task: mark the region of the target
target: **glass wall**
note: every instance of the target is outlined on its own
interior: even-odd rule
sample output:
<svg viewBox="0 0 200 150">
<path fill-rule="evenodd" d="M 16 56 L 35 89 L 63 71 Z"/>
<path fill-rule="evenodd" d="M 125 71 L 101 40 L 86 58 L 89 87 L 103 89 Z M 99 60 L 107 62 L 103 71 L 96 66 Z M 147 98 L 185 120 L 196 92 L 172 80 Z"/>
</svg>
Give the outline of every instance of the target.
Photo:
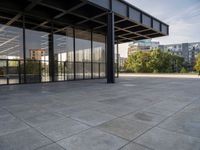
<svg viewBox="0 0 200 150">
<path fill-rule="evenodd" d="M 62 33 L 58 34 L 54 34 L 54 50 L 55 68 L 55 80 L 58 81 L 70 80 L 74 79 L 74 55 L 73 38 L 73 30 L 72 28 L 68 28 Z"/>
<path fill-rule="evenodd" d="M 23 24 L 19 25 L 22 21 L 22 17 L 21 19 L 17 24 L 21 28 L 0 24 L 0 84 L 10 84 L 29 83 L 50 82 L 49 49 L 49 38 L 50 32 L 44 32 L 48 30 L 42 31 L 41 27 L 38 29 L 35 24 L 33 25 L 25 21 L 25 28 L 23 31 Z M 90 32 L 85 30 L 75 29 L 68 27 L 61 31 L 54 29 L 55 33 L 53 34 L 54 66 L 54 77 L 55 81 L 62 81 L 80 79 L 102 78 L 106 77 L 106 62 L 105 58 L 106 52 L 106 44 L 105 36 L 101 34 L 95 33 Z"/>
<path fill-rule="evenodd" d="M 50 81 L 49 74 L 49 54 L 48 39 L 48 35 L 50 35 L 46 32 L 37 31 L 33 30 L 26 29 L 25 33 L 26 37 L 26 77 L 26 81 L 27 83 L 42 82 L 46 82 Z"/>
<path fill-rule="evenodd" d="M 23 73 L 23 62 L 20 61 L 20 59 L 23 59 L 23 31 L 21 28 L 9 26 L 2 24 L 0 24 L 0 85 L 3 84 L 15 84 L 22 83 Z"/>
<path fill-rule="evenodd" d="M 5 60 L 1 60 L 0 63 L 0 85 L 4 84 L 8 84 L 7 79 L 7 61 Z"/>
<path fill-rule="evenodd" d="M 89 32 L 81 30 L 76 30 L 75 33 L 75 39 L 76 37 L 75 43 L 76 47 L 75 49 L 75 53 L 76 61 L 75 59 L 76 71 L 76 79 L 87 79 L 91 78 L 91 32 Z"/>
<path fill-rule="evenodd" d="M 93 78 L 102 78 L 106 76 L 106 67 L 105 54 L 106 56 L 105 51 L 106 47 L 105 46 L 105 36 L 102 36 L 104 35 L 94 33 L 93 36 L 93 55 L 92 53 L 93 57 Z"/>
<path fill-rule="evenodd" d="M 119 57 L 118 50 L 118 44 L 115 44 L 115 48 L 114 46 L 115 50 L 115 64 L 114 62 L 115 66 L 114 64 L 115 68 L 115 77 L 118 77 L 118 61 Z"/>
</svg>

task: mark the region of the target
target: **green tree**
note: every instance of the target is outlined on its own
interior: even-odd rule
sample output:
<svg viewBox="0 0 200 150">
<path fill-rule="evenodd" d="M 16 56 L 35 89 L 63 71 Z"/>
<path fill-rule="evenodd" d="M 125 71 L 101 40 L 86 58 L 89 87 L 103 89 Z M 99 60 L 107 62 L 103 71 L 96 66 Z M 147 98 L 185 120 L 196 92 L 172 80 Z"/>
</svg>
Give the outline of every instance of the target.
<svg viewBox="0 0 200 150">
<path fill-rule="evenodd" d="M 161 59 L 161 51 L 159 50 L 152 50 L 150 53 L 151 58 L 149 62 L 149 65 L 148 65 L 153 72 L 155 73 L 159 72 L 160 65 Z"/>
<path fill-rule="evenodd" d="M 33 60 L 29 60 L 27 61 L 26 62 L 26 70 L 27 74 L 38 75 L 40 71 L 39 68 L 40 70 L 40 65 L 39 61 Z"/>
<path fill-rule="evenodd" d="M 148 65 L 152 68 L 150 69 L 154 71 L 152 72 L 160 72 L 158 73 L 165 72 L 170 72 L 172 71 L 171 66 L 171 54 L 167 52 L 164 52 L 158 49 L 157 50 L 153 50 L 149 53 L 151 53 L 151 59 L 149 63 L 151 65 Z"/>
<path fill-rule="evenodd" d="M 185 66 L 184 65 L 184 58 L 176 55 L 173 55 L 172 59 L 174 72 L 181 72 L 181 69 L 183 72 L 183 68 L 184 68 L 186 72 L 185 72 L 186 74 L 187 70 Z"/>
<path fill-rule="evenodd" d="M 144 72 L 150 72 L 150 70 L 148 66 L 148 63 L 150 59 L 150 54 L 147 52 L 138 51 L 129 56 L 125 64 L 125 69 L 129 72 L 137 72 L 135 73 Z"/>
<path fill-rule="evenodd" d="M 146 52 L 142 51 L 138 51 L 129 56 L 126 63 L 125 62 L 125 67 L 126 71 L 131 72 L 148 73 L 152 72 L 157 73 L 163 73 L 178 72 L 180 71 L 183 65 L 184 59 L 181 57 L 169 52 L 164 52 L 158 49 L 157 49 L 155 50 L 154 50 Z"/>
<path fill-rule="evenodd" d="M 196 63 L 194 69 L 199 72 L 200 75 L 200 53 L 199 53 L 196 59 Z"/>
<path fill-rule="evenodd" d="M 189 71 L 184 67 L 182 67 L 180 71 L 180 73 L 187 73 Z"/>
</svg>

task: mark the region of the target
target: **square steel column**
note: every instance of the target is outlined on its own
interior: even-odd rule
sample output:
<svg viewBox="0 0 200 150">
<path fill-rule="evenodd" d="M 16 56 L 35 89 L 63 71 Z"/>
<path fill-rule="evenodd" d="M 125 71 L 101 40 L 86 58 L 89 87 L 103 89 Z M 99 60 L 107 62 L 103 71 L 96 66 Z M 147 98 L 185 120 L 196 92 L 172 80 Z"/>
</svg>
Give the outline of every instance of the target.
<svg viewBox="0 0 200 150">
<path fill-rule="evenodd" d="M 107 63 L 107 83 L 115 83 L 115 70 L 114 63 L 115 59 L 114 52 L 114 43 L 115 39 L 114 26 L 114 14 L 113 12 L 109 12 L 108 14 L 107 29 L 107 53 L 106 57 Z"/>
<path fill-rule="evenodd" d="M 119 48 L 118 39 L 117 42 L 117 56 L 116 54 L 117 58 L 117 69 L 116 67 L 117 71 L 117 78 L 119 78 Z"/>
<path fill-rule="evenodd" d="M 76 32 L 74 26 L 73 28 L 73 60 L 74 62 L 73 63 L 73 67 L 74 71 L 73 69 L 74 73 L 73 71 L 74 75 L 74 80 L 76 80 L 76 37 L 75 36 Z"/>
<path fill-rule="evenodd" d="M 26 77 L 26 32 L 25 21 L 25 17 L 23 14 L 23 76 L 24 80 L 23 78 L 23 83 L 26 83 L 27 82 Z"/>
<path fill-rule="evenodd" d="M 54 42 L 53 31 L 53 27 L 52 25 L 51 33 L 49 33 L 48 38 L 49 53 L 49 74 L 51 82 L 54 82 L 55 80 L 55 66 L 54 51 Z"/>
</svg>

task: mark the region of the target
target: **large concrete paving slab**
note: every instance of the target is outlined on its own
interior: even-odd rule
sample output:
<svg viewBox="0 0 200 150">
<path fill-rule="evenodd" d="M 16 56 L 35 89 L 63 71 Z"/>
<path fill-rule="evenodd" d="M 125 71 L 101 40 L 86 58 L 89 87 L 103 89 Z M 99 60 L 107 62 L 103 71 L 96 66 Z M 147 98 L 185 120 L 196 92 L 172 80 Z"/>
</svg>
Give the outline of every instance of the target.
<svg viewBox="0 0 200 150">
<path fill-rule="evenodd" d="M 67 150 L 65 149 L 59 145 L 55 143 L 52 144 L 47 145 L 40 147 L 42 148 L 36 149 L 39 150 Z"/>
<path fill-rule="evenodd" d="M 86 111 L 75 112 L 75 113 L 71 115 L 71 119 L 72 118 L 79 121 L 89 125 L 92 126 L 96 126 L 108 121 L 113 119 L 117 117 L 114 116 L 109 114 L 102 113 L 97 111 L 85 110 Z"/>
<path fill-rule="evenodd" d="M 24 123 L 15 117 L 11 115 L 7 115 L 0 117 L 0 136 L 3 135 L 16 132 L 17 131 L 18 131 L 28 128 L 28 126 Z"/>
<path fill-rule="evenodd" d="M 146 147 L 147 146 L 140 145 L 136 143 L 132 142 L 129 143 L 119 150 L 153 150 Z"/>
<path fill-rule="evenodd" d="M 76 135 L 58 142 L 58 144 L 67 149 L 68 150 L 116 150 L 118 149 L 127 143 L 129 142 L 125 140 L 107 133 L 101 131 L 96 129 L 90 129 L 78 135 Z"/>
<path fill-rule="evenodd" d="M 137 139 L 136 138 L 135 142 L 146 146 L 154 150 L 199 150 L 200 148 L 200 139 L 182 134 L 176 133 L 177 132 L 172 132 L 162 129 L 156 127 L 156 128 L 153 129 L 149 131 Z"/>
<path fill-rule="evenodd" d="M 32 126 L 36 126 L 43 123 L 47 123 L 58 119 L 58 120 L 66 117 L 62 115 L 57 113 L 51 112 L 45 112 L 43 113 L 38 113 L 40 114 L 29 116 L 31 117 L 23 118 L 23 119 L 25 122 Z"/>
<path fill-rule="evenodd" d="M 7 110 L 1 109 L 0 110 L 0 117 L 8 115 L 10 115 L 10 114 Z"/>
<path fill-rule="evenodd" d="M 68 137 L 78 133 L 89 128 L 87 125 L 81 124 L 81 123 L 76 121 L 69 118 L 65 118 L 67 119 L 59 119 L 49 122 L 36 125 L 35 128 L 40 131 L 40 132 L 54 141 L 57 141 Z"/>
<path fill-rule="evenodd" d="M 15 132 L 16 133 L 5 134 L 7 135 L 0 136 L 0 149 L 3 150 L 34 150 L 42 146 L 52 143 L 52 141 L 47 138 L 36 131 L 32 129 L 28 128 L 30 129 L 27 129 Z"/>
<path fill-rule="evenodd" d="M 0 93 L 0 150 L 85 150 L 166 150 L 199 150 L 200 136 L 200 120 L 199 116 L 200 110 L 199 79 L 161 78 L 139 77 L 127 77 L 118 78 L 116 84 L 106 84 L 106 80 L 100 80 L 50 83 L 13 86 L 1 86 Z"/>
<path fill-rule="evenodd" d="M 137 121 L 128 120 L 120 118 L 110 121 L 105 123 L 99 126 L 98 125 L 98 129 L 102 130 L 104 131 L 115 135 L 128 140 L 132 140 L 138 136 L 142 134 L 146 131 L 151 128 L 151 126 L 147 124 Z"/>
<path fill-rule="evenodd" d="M 190 112 L 181 112 L 179 113 L 178 113 L 174 116 L 168 119 L 159 125 L 159 127 L 166 129 L 170 131 L 179 132 L 193 137 L 197 137 L 200 138 L 200 115 L 198 113 Z"/>
<path fill-rule="evenodd" d="M 105 113 L 113 115 L 119 117 L 121 117 L 128 114 L 132 112 L 135 112 L 139 110 L 139 109 L 138 107 L 124 106 L 126 105 L 120 106 L 106 105 L 102 105 L 96 108 L 95 109 L 95 110 Z"/>
<path fill-rule="evenodd" d="M 125 116 L 123 117 L 126 119 L 135 120 L 139 120 L 137 121 L 143 122 L 149 124 L 151 124 L 153 126 L 160 123 L 162 121 L 167 117 L 159 114 L 149 112 L 141 111 L 137 111 L 139 112 L 132 113 Z"/>
</svg>

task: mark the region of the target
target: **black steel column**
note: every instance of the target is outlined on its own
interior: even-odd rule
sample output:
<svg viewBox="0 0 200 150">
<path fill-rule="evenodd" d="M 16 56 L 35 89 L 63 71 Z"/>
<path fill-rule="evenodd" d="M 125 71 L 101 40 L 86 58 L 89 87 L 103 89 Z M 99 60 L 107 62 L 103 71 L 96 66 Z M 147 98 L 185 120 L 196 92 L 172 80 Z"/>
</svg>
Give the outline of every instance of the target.
<svg viewBox="0 0 200 150">
<path fill-rule="evenodd" d="M 6 73 L 7 85 L 9 85 L 9 68 L 8 59 L 6 59 Z"/>
<path fill-rule="evenodd" d="M 91 32 L 91 79 L 93 79 L 93 29 Z"/>
<path fill-rule="evenodd" d="M 117 41 L 117 69 L 116 67 L 117 71 L 117 78 L 119 78 L 119 48 L 118 39 Z"/>
<path fill-rule="evenodd" d="M 49 50 L 49 71 L 50 79 L 53 83 L 55 80 L 55 75 L 54 70 L 55 72 L 54 56 L 54 46 L 53 31 L 53 24 L 52 26 L 51 32 L 48 36 L 48 40 Z"/>
<path fill-rule="evenodd" d="M 107 31 L 107 57 L 106 55 L 107 59 L 107 83 L 115 83 L 115 73 L 114 60 L 115 62 L 114 55 L 114 42 L 115 38 L 114 31 L 114 14 L 113 12 L 109 12 L 108 14 Z"/>
<path fill-rule="evenodd" d="M 74 76 L 74 80 L 76 80 L 76 40 L 75 37 L 76 39 L 75 35 L 76 31 L 75 33 L 75 29 L 73 26 L 73 58 L 74 62 L 73 62 Z"/>
<path fill-rule="evenodd" d="M 27 82 L 26 77 L 26 39 L 25 24 L 25 17 L 23 14 L 23 75 L 24 81 L 22 82 L 26 83 Z"/>
<path fill-rule="evenodd" d="M 18 70 L 19 80 L 19 84 L 21 84 L 21 60 L 18 60 Z"/>
</svg>

